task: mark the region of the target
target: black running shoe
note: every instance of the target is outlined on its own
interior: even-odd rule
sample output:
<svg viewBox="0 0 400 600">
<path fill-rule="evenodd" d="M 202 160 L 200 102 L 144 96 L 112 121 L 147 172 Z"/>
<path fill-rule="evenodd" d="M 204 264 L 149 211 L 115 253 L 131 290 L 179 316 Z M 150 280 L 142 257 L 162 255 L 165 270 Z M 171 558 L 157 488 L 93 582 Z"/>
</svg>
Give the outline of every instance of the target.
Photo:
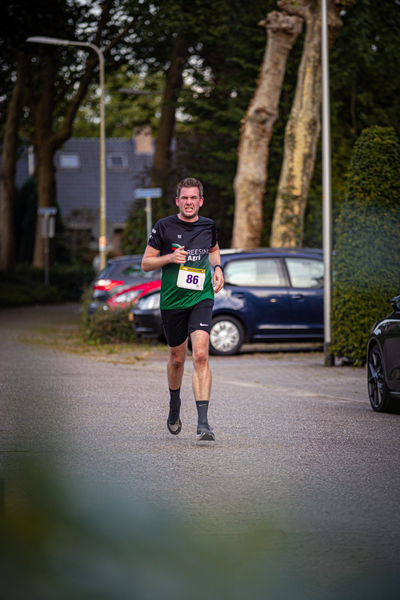
<svg viewBox="0 0 400 600">
<path fill-rule="evenodd" d="M 169 415 L 167 421 L 167 425 L 169 432 L 173 435 L 178 435 L 180 432 L 182 427 L 182 423 L 179 417 L 179 412 L 171 411 L 170 409 Z"/>
<path fill-rule="evenodd" d="M 209 426 L 208 422 L 202 422 L 204 423 L 199 423 L 197 427 L 197 440 L 200 441 L 215 441 L 215 436 L 210 425 Z"/>
</svg>

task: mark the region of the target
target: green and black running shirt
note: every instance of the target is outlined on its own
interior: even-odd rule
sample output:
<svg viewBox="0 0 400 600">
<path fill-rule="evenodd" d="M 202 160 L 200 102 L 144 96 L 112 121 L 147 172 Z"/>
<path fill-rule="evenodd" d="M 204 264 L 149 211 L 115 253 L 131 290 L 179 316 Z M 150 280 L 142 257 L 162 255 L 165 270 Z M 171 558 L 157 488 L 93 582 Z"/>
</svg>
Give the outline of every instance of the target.
<svg viewBox="0 0 400 600">
<path fill-rule="evenodd" d="M 180 276 L 180 264 L 170 263 L 162 268 L 161 292 L 160 306 L 162 310 L 188 308 L 205 299 L 214 299 L 214 293 L 212 284 L 209 260 L 209 250 L 217 244 L 217 234 L 214 220 L 200 216 L 196 222 L 184 222 L 176 214 L 159 220 L 154 226 L 147 245 L 160 251 L 160 257 L 169 254 L 181 246 L 188 252 L 184 272 L 189 281 L 196 280 L 196 273 L 205 274 L 203 289 L 199 290 L 178 287 L 178 276 Z"/>
</svg>

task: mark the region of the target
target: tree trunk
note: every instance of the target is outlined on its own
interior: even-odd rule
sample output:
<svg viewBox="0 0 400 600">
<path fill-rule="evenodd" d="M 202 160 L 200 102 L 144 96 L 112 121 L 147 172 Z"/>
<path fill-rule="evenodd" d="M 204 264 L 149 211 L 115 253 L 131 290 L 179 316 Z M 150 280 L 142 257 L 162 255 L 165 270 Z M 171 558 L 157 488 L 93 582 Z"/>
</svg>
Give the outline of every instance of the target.
<svg viewBox="0 0 400 600">
<path fill-rule="evenodd" d="M 303 17 L 306 23 L 306 34 L 301 62 L 299 68 L 296 90 L 291 112 L 285 129 L 284 154 L 272 225 L 270 243 L 270 247 L 301 247 L 307 198 L 314 167 L 317 144 L 321 127 L 321 7 L 320 0 L 300 0 L 293 4 L 285 0 L 281 0 L 277 3 L 283 11 Z M 329 46 L 332 44 L 342 24 L 339 14 L 342 7 L 338 0 L 328 0 Z"/>
<path fill-rule="evenodd" d="M 51 207 L 55 205 L 56 195 L 55 168 L 53 162 L 53 156 L 57 147 L 53 130 L 52 117 L 54 96 L 53 88 L 57 70 L 57 65 L 56 60 L 53 54 L 46 54 L 46 71 L 42 94 L 39 101 L 31 107 L 32 114 L 34 122 L 34 135 L 33 140 L 37 161 L 36 171 L 38 186 L 37 194 L 38 200 L 37 208 Z M 44 250 L 44 240 L 41 236 L 40 223 L 40 218 L 38 216 L 36 226 L 35 241 L 32 266 L 36 268 L 43 268 L 45 263 Z"/>
<path fill-rule="evenodd" d="M 26 59 L 22 54 L 18 56 L 17 74 L 15 83 L 7 112 L 3 142 L 0 193 L 0 271 L 13 272 L 15 268 L 16 257 L 15 240 L 14 209 L 14 202 L 15 188 L 14 184 L 17 158 L 18 133 L 20 120 L 22 112 L 24 89 L 24 75 L 26 67 Z"/>
<path fill-rule="evenodd" d="M 163 99 L 162 109 L 156 144 L 152 173 L 152 186 L 165 188 L 170 171 L 171 162 L 170 147 L 174 129 L 176 108 L 180 88 L 182 87 L 183 81 L 182 72 L 187 59 L 188 49 L 189 44 L 179 36 L 175 40 L 170 59 L 170 65 L 167 71 L 165 89 Z"/>
<path fill-rule="evenodd" d="M 36 172 L 38 185 L 37 191 L 38 203 L 38 208 L 55 206 L 56 202 L 56 186 L 55 173 L 56 171 L 53 160 L 54 152 L 52 144 L 48 140 L 43 140 L 36 148 L 37 168 Z M 38 217 L 36 223 L 35 243 L 32 266 L 36 268 L 43 268 L 45 264 L 45 259 L 44 250 L 45 244 L 44 240 L 41 236 L 41 232 L 40 227 L 41 217 Z"/>
<path fill-rule="evenodd" d="M 278 107 L 288 55 L 302 29 L 302 20 L 296 16 L 290 16 L 274 11 L 258 24 L 266 27 L 268 39 L 257 87 L 246 114 L 242 122 L 241 135 L 238 150 L 238 160 L 237 171 L 234 182 L 235 198 L 235 207 L 232 248 L 250 248 L 259 247 L 262 227 L 262 200 L 266 183 L 269 145 L 274 125 L 278 115 Z"/>
</svg>

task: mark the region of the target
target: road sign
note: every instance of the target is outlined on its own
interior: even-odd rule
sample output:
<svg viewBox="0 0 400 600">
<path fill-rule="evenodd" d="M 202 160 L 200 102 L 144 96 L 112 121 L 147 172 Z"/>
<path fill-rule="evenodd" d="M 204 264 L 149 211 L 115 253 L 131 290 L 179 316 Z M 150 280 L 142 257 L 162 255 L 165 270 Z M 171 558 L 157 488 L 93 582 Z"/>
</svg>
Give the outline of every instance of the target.
<svg viewBox="0 0 400 600">
<path fill-rule="evenodd" d="M 49 284 L 49 254 L 50 250 L 49 245 L 49 238 L 55 238 L 55 216 L 57 212 L 57 207 L 42 207 L 37 210 L 38 215 L 41 216 L 40 223 L 41 237 L 44 238 L 45 246 L 44 244 L 45 262 L 45 285 L 48 286 Z"/>
<path fill-rule="evenodd" d="M 38 215 L 42 216 L 49 215 L 56 215 L 57 211 L 57 208 L 55 207 L 45 207 L 37 209 Z"/>
<path fill-rule="evenodd" d="M 162 195 L 162 188 L 137 188 L 135 191 L 135 198 L 160 198 Z"/>
<path fill-rule="evenodd" d="M 55 236 L 55 220 L 54 216 L 50 215 L 52 216 L 42 218 L 41 221 L 41 237 L 45 239 L 50 238 L 54 238 Z"/>
</svg>

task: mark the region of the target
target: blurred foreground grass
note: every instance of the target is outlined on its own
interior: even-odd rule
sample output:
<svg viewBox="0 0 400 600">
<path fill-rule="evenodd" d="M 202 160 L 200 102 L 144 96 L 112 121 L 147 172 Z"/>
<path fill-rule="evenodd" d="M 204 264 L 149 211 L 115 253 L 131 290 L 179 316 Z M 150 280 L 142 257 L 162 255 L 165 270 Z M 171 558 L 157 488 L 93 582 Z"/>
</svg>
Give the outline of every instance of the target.
<svg viewBox="0 0 400 600">
<path fill-rule="evenodd" d="M 140 500 L 127 502 L 122 496 L 94 493 L 86 484 L 68 481 L 45 467 L 26 463 L 18 474 L 20 502 L 5 501 L 0 519 L 0 599 L 6 600 L 193 600 L 208 598 L 212 600 L 324 600 L 398 600 L 400 577 L 398 573 L 372 564 L 363 565 L 353 576 L 344 576 L 327 563 L 319 542 L 305 550 L 320 567 L 320 577 L 315 578 L 315 563 L 300 572 L 294 568 L 299 548 L 289 538 L 282 545 L 282 532 L 276 530 L 271 523 L 260 521 L 246 534 L 235 536 L 210 534 L 209 522 L 207 529 L 196 528 L 175 514 L 153 509 Z M 350 561 L 358 562 L 350 547 L 343 544 L 343 551 Z M 325 538 L 325 544 L 335 543 L 336 532 Z M 7 479 L 4 493 L 7 500 Z"/>
</svg>

